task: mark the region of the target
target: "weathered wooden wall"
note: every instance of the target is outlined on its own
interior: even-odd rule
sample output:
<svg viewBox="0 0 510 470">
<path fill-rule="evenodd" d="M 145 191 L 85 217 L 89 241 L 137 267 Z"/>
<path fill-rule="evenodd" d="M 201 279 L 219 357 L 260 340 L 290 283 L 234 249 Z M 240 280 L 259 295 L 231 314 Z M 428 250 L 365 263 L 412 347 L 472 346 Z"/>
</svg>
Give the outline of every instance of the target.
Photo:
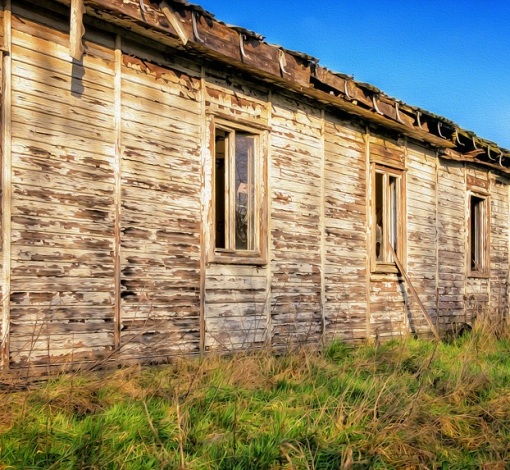
<svg viewBox="0 0 510 470">
<path fill-rule="evenodd" d="M 504 319 L 508 319 L 509 311 L 509 304 L 508 287 L 510 256 L 509 252 L 510 230 L 510 217 L 509 195 L 510 181 L 508 177 L 495 174 L 490 174 L 490 181 L 491 207 L 491 221 L 490 272 L 491 274 L 488 287 L 490 296 L 489 300 L 491 317 L 492 321 L 499 321 Z"/>
<path fill-rule="evenodd" d="M 269 338 L 269 326 L 267 307 L 269 293 L 268 284 L 268 266 L 255 265 L 215 264 L 210 262 L 205 268 L 205 349 L 228 350 L 262 346 Z M 225 72 L 206 69 L 204 75 L 204 108 L 207 112 L 203 117 L 206 133 L 206 142 L 210 142 L 211 120 L 215 114 L 233 122 L 240 121 L 266 128 L 269 123 L 270 107 L 268 90 L 257 86 Z M 212 156 L 209 151 L 205 163 L 208 175 L 212 173 Z M 211 180 L 204 182 L 206 186 L 205 199 L 212 196 Z M 205 250 L 210 251 L 210 237 L 206 237 Z M 262 138 L 261 145 L 267 147 L 268 143 Z M 204 220 L 210 220 L 208 212 Z M 268 191 L 263 185 L 261 191 Z"/>
<path fill-rule="evenodd" d="M 325 234 L 325 271 L 326 335 L 328 339 L 339 338 L 349 341 L 360 341 L 367 337 L 367 309 L 368 305 L 367 292 L 367 212 L 366 208 L 367 170 L 365 162 L 366 150 L 363 136 L 366 130 L 327 114 L 325 122 L 325 170 L 324 174 Z"/>
<path fill-rule="evenodd" d="M 397 337 L 406 333 L 408 324 L 407 311 L 408 295 L 401 276 L 397 273 L 385 272 L 371 272 L 370 277 L 369 297 L 370 305 L 370 334 L 382 339 Z M 405 168 L 407 148 L 403 139 L 396 140 L 390 136 L 382 136 L 372 132 L 366 136 L 370 163 L 384 164 L 390 168 Z M 406 205 L 404 199 L 401 217 L 405 217 Z M 370 187 L 369 192 L 370 197 L 374 197 L 375 188 Z M 367 252 L 373 257 L 372 248 L 367 245 Z M 405 264 L 405 250 L 401 261 Z M 403 199 L 406 196 L 404 190 Z M 367 222 L 367 227 L 371 226 Z"/>
<path fill-rule="evenodd" d="M 466 264 L 466 196 L 464 170 L 463 164 L 440 159 L 438 169 L 437 235 L 438 239 L 438 309 L 440 313 L 439 323 L 446 328 L 452 323 L 466 321 L 464 308 L 465 304 Z"/>
<path fill-rule="evenodd" d="M 37 10 L 23 8 L 23 2 L 13 2 L 12 69 L 12 211 L 10 309 L 11 323 L 11 362 L 18 365 L 28 362 L 35 364 L 63 364 L 70 361 L 84 361 L 113 348 L 113 261 L 114 189 L 113 178 L 114 144 L 114 56 L 112 38 L 102 34 L 89 33 L 94 39 L 86 39 L 87 54 L 80 63 L 69 58 L 68 19 L 57 14 L 45 15 Z"/>
<path fill-rule="evenodd" d="M 420 295 L 421 301 L 435 324 L 437 320 L 437 276 L 438 254 L 437 207 L 437 158 L 435 152 L 413 145 L 408 145 L 406 165 L 407 171 L 407 249 L 408 270 L 412 275 L 413 283 Z M 410 331 L 418 333 L 428 331 L 428 327 L 422 314 L 417 307 L 415 297 L 409 296 L 408 316 Z"/>
<path fill-rule="evenodd" d="M 321 171 L 323 155 L 323 127 L 320 110 L 285 96 L 273 95 L 271 122 L 271 225 L 271 266 L 272 276 L 271 293 L 272 343 L 276 346 L 284 346 L 298 342 L 316 342 L 320 339 L 323 329 L 321 290 L 321 248 L 321 206 L 322 192 Z"/>
<path fill-rule="evenodd" d="M 157 52 L 130 41 L 122 41 L 121 101 L 120 221 L 120 341 L 123 356 L 139 358 L 163 357 L 180 353 L 199 352 L 200 237 L 200 189 L 201 122 L 200 67 L 192 64 L 177 64 Z"/>
<path fill-rule="evenodd" d="M 21 0 L 12 6 L 12 54 L 4 57 L 2 83 L 13 91 L 2 98 L 3 116 L 2 192 L 2 336 L 10 328 L 9 365 L 61 366 L 107 359 L 114 351 L 121 360 L 161 361 L 175 355 L 270 345 L 275 347 L 337 339 L 358 342 L 370 337 L 391 338 L 411 332 L 426 333 L 428 329 L 418 306 L 399 273 L 371 271 L 371 164 L 375 162 L 404 170 L 403 218 L 406 244 L 402 260 L 428 314 L 442 329 L 489 312 L 495 317 L 507 314 L 509 257 L 509 179 L 490 169 L 438 157 L 436 150 L 399 138 L 279 88 L 254 81 L 239 71 L 222 69 L 123 30 L 87 24 L 82 61 L 69 58 L 69 14 L 62 5 L 48 11 Z M 262 222 L 267 233 L 267 262 L 244 264 L 211 261 L 206 255 L 211 252 L 212 122 L 216 117 L 254 127 L 262 135 L 261 200 L 268 217 Z M 490 277 L 467 276 L 467 240 L 468 182 L 474 179 L 488 186 L 491 222 Z"/>
<path fill-rule="evenodd" d="M 200 78 L 192 78 L 173 63 L 164 68 L 144 66 L 142 60 L 163 60 L 155 51 L 149 52 L 127 41 L 123 44 L 124 56 L 115 53 L 116 36 L 102 33 L 89 26 L 85 38 L 86 53 L 80 63 L 68 57 L 68 18 L 53 13 L 46 15 L 31 12 L 20 4 L 13 10 L 13 192 L 12 205 L 11 360 L 13 364 L 48 362 L 55 366 L 72 361 L 98 360 L 120 346 L 123 358 L 146 359 L 196 351 L 199 343 L 200 239 L 200 132 L 201 127 Z M 119 287 L 115 286 L 115 255 L 119 257 Z M 190 75 L 200 75 L 199 66 Z"/>
<path fill-rule="evenodd" d="M 488 277 L 478 277 L 468 276 L 466 280 L 464 300 L 465 300 L 465 321 L 470 322 L 479 317 L 487 316 L 489 312 L 490 280 Z M 489 176 L 488 172 L 471 165 L 464 165 L 465 188 L 465 192 L 472 190 L 490 193 L 490 187 Z M 468 178 L 472 181 L 476 181 L 475 185 L 468 184 Z M 467 209 L 468 199 L 465 197 L 466 213 L 467 215 Z M 464 262 L 468 263 L 467 256 Z M 467 228 L 467 222 L 463 223 Z M 491 231 L 495 228 L 491 225 Z"/>
</svg>

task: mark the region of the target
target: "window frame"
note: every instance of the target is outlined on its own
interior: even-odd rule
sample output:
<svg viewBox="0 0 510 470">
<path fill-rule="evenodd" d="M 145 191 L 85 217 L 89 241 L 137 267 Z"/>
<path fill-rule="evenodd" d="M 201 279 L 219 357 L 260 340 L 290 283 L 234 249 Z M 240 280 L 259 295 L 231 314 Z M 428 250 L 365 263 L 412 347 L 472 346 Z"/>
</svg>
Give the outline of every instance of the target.
<svg viewBox="0 0 510 470">
<path fill-rule="evenodd" d="M 260 265 L 267 264 L 267 197 L 266 193 L 267 181 L 267 130 L 243 124 L 214 116 L 211 120 L 210 133 L 210 150 L 212 158 L 210 212 L 210 238 L 208 258 L 208 262 L 227 264 L 253 264 Z M 235 217 L 235 191 L 231 189 L 235 172 L 235 135 L 238 132 L 249 135 L 254 137 L 253 169 L 253 249 L 235 249 L 234 221 Z M 227 149 L 225 155 L 226 174 L 225 185 L 225 219 L 226 223 L 225 238 L 225 247 L 216 248 L 216 227 L 217 221 L 216 214 L 217 200 L 216 187 L 217 182 L 216 155 L 216 137 L 219 130 L 230 135 Z"/>
<path fill-rule="evenodd" d="M 396 190 L 394 203 L 395 205 L 395 215 L 394 226 L 396 241 L 396 253 L 402 265 L 406 265 L 406 189 L 405 178 L 406 170 L 387 166 L 376 163 L 371 163 L 371 182 L 372 186 L 371 199 L 371 272 L 376 274 L 379 273 L 400 273 L 395 261 L 391 259 L 391 255 L 386 247 L 390 242 L 391 213 L 390 210 L 391 200 L 389 178 L 391 177 L 396 178 Z M 377 201 L 377 176 L 378 174 L 383 176 L 383 186 L 382 190 L 383 198 L 382 206 L 381 249 L 383 253 L 383 259 L 378 261 L 377 250 L 378 226 Z"/>
<path fill-rule="evenodd" d="M 490 195 L 484 192 L 468 190 L 467 199 L 467 255 L 466 260 L 468 271 L 468 277 L 488 278 L 490 275 L 490 235 L 491 231 L 490 218 Z M 479 234 L 476 238 L 478 241 L 478 247 L 473 247 L 473 241 L 475 240 L 475 234 L 473 234 L 473 223 L 477 224 L 473 220 L 474 212 L 472 205 L 475 198 L 479 201 L 483 210 L 481 218 L 477 223 L 481 225 L 478 226 Z M 473 268 L 472 259 L 473 249 L 478 252 L 481 263 L 481 268 Z"/>
</svg>

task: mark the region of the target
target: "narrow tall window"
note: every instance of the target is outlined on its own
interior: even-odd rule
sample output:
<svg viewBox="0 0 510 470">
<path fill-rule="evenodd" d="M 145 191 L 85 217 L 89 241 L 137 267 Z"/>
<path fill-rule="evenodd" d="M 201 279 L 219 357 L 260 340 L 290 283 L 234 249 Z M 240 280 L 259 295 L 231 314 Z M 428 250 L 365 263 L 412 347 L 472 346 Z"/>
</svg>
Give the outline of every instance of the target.
<svg viewBox="0 0 510 470">
<path fill-rule="evenodd" d="M 226 256 L 231 255 L 245 257 L 260 254 L 260 202 L 261 180 L 260 169 L 260 135 L 254 132 L 228 127 L 219 126 L 215 128 L 214 141 L 214 237 L 215 255 Z"/>
<path fill-rule="evenodd" d="M 402 174 L 396 170 L 392 170 L 380 167 L 374 167 L 375 175 L 374 174 L 373 207 L 374 258 L 375 258 L 374 268 L 378 269 L 385 265 L 391 265 L 395 262 L 392 252 L 393 250 L 401 259 L 403 251 L 403 244 L 402 215 L 403 211 L 402 196 Z"/>
<path fill-rule="evenodd" d="M 486 274 L 488 271 L 488 249 L 489 245 L 488 240 L 489 226 L 487 199 L 476 195 L 471 195 L 469 201 L 469 240 L 470 272 L 473 274 Z"/>
</svg>

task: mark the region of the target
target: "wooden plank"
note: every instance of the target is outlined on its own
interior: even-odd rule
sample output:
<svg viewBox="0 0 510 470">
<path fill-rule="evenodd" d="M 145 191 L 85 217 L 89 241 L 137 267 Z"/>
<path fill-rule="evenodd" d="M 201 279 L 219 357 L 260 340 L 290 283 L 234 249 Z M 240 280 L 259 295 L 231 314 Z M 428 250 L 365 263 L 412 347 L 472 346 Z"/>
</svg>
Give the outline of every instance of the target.
<svg viewBox="0 0 510 470">
<path fill-rule="evenodd" d="M 212 156 L 206 151 L 209 149 L 208 134 L 208 124 L 206 116 L 205 91 L 206 86 L 205 75 L 205 68 L 201 65 L 200 90 L 200 100 L 201 122 L 200 134 L 202 151 L 200 155 L 201 168 L 200 177 L 201 175 L 200 194 L 201 201 L 210 201 L 200 205 L 200 218 L 201 222 L 200 239 L 200 278 L 199 311 L 200 315 L 199 320 L 199 330 L 200 334 L 199 343 L 199 348 L 202 355 L 205 351 L 206 345 L 206 320 L 207 304 L 206 292 L 207 274 L 207 265 L 208 253 L 212 252 L 213 248 L 211 245 L 211 224 L 209 224 L 209 217 L 210 205 L 212 205 Z"/>
<path fill-rule="evenodd" d="M 70 55 L 74 60 L 80 61 L 84 52 L 84 47 L 82 41 L 82 39 L 85 33 L 85 29 L 83 20 L 83 16 L 86 12 L 85 6 L 83 0 L 71 0 L 70 30 Z"/>
<path fill-rule="evenodd" d="M 86 74 L 86 70 L 90 68 L 95 71 L 114 76 L 114 63 L 113 51 L 107 51 L 111 55 L 107 57 L 96 57 L 89 52 L 83 56 L 79 64 L 73 63 L 73 59 L 69 56 L 69 48 L 65 46 L 60 46 L 54 41 L 38 37 L 31 33 L 24 33 L 21 28 L 16 28 L 13 33 L 13 53 L 23 61 L 24 54 L 22 49 L 39 53 L 39 61 L 34 63 L 39 66 L 51 70 L 59 70 L 77 78 L 80 78 L 80 70 Z M 45 28 L 40 25 L 34 25 L 38 35 L 41 36 L 40 31 L 43 32 Z"/>
<path fill-rule="evenodd" d="M 84 320 L 111 320 L 113 316 L 113 311 L 112 306 L 99 306 L 95 305 L 91 307 L 80 306 L 80 309 L 69 308 L 69 306 L 60 305 L 40 306 L 33 306 L 17 305 L 12 302 L 11 309 L 11 320 L 19 324 L 28 324 L 35 328 L 45 322 L 55 322 L 66 321 L 70 322 Z"/>
<path fill-rule="evenodd" d="M 11 0 L 5 0 L 3 19 L 4 37 L 4 49 L 7 53 L 2 53 L 2 107 L 1 111 L 2 121 L 2 172 L 1 177 L 2 197 L 1 201 L 2 209 L 2 252 L 3 256 L 1 285 L 2 291 L 2 341 L 0 355 L 2 370 L 8 370 L 10 363 L 10 297 L 11 288 L 10 284 L 11 268 L 11 235 L 12 183 L 12 64 L 12 7 Z"/>
<path fill-rule="evenodd" d="M 370 138 L 370 132 L 368 126 L 367 126 L 363 135 L 363 140 L 365 144 L 365 186 L 367 189 L 365 195 L 366 212 L 365 229 L 367 233 L 365 266 L 366 264 L 365 297 L 367 302 L 366 315 L 366 335 L 367 339 L 371 337 L 371 320 L 372 316 L 371 311 L 372 310 L 370 297 L 371 291 L 371 280 L 369 274 L 372 270 L 373 265 L 372 261 L 373 255 L 373 239 L 374 235 L 372 232 L 372 219 L 374 211 L 372 206 L 373 194 L 374 190 L 373 186 L 372 175 L 370 170 L 371 166 L 370 157 L 370 147 L 371 143 Z"/>
<path fill-rule="evenodd" d="M 91 106 L 83 107 L 83 100 L 76 100 L 81 106 L 72 106 L 72 99 L 68 100 L 47 98 L 46 94 L 43 98 L 38 94 L 32 94 L 34 87 L 32 82 L 31 91 L 24 90 L 20 92 L 15 89 L 13 91 L 13 106 L 23 110 L 27 110 L 31 114 L 44 109 L 44 113 L 39 114 L 42 116 L 57 116 L 55 115 L 65 116 L 71 123 L 76 122 L 93 121 L 96 129 L 111 129 L 113 120 L 106 112 L 99 111 L 96 100 Z"/>
<path fill-rule="evenodd" d="M 121 191 L 122 159 L 122 103 L 121 99 L 122 93 L 122 40 L 120 35 L 117 35 L 115 41 L 115 79 L 114 83 L 115 97 L 115 122 L 114 126 L 115 132 L 115 151 L 114 174 L 114 202 L 115 214 L 113 243 L 114 273 L 114 348 L 118 349 L 120 345 L 122 323 L 121 310 L 121 220 L 122 195 Z"/>
<path fill-rule="evenodd" d="M 164 54 L 148 48 L 140 49 L 140 45 L 136 44 L 133 52 L 132 44 L 126 40 L 123 44 L 123 78 L 134 87 L 148 87 L 160 92 L 168 93 L 174 99 L 183 103 L 199 102 L 201 90 L 200 75 L 200 66 L 195 62 L 187 61 L 186 64 L 194 67 L 193 71 L 181 65 L 182 58 L 175 56 L 169 57 L 166 52 Z"/>
<path fill-rule="evenodd" d="M 3 96 L 4 76 L 4 60 L 3 58 L 4 52 L 8 50 L 8 46 L 5 42 L 4 33 L 4 11 L 5 1 L 0 6 L 0 50 L 1 48 L 0 57 L 0 115 L 4 116 L 2 110 L 3 104 L 3 100 L 1 97 Z M 4 321 L 3 298 L 5 294 L 2 290 L 3 286 L 1 283 L 3 274 L 0 274 L 0 338 L 0 342 L 3 342 L 4 334 Z M 2 203 L 0 198 L 0 231 L 2 239 L 3 237 L 3 233 L 2 229 L 3 221 L 1 214 L 1 207 Z M 0 345 L 0 372 L 3 367 L 3 359 L 2 348 Z M 0 273 L 1 273 L 3 269 L 2 265 L 3 261 L 3 252 L 0 251 Z M 0 135 L 3 137 L 2 125 L 0 123 Z M 0 170 L 0 184 L 3 178 L 1 168 Z M 2 162 L 4 158 L 0 157 L 0 162 Z M 3 139 L 1 147 L 3 148 Z M 1 240 L 0 244 L 2 244 Z"/>
<path fill-rule="evenodd" d="M 112 264 L 106 264 L 97 265 L 93 263 L 85 263 L 67 262 L 51 263 L 36 260 L 29 262 L 23 260 L 19 260 L 12 258 L 12 277 L 21 279 L 27 276 L 35 275 L 40 278 L 51 277 L 63 277 L 68 276 L 70 277 L 109 278 L 113 277 L 114 272 Z"/>
<path fill-rule="evenodd" d="M 160 5 L 162 12 L 177 33 L 177 34 L 184 45 L 186 45 L 188 41 L 188 35 L 182 26 L 181 23 L 172 7 L 168 3 L 166 0 L 163 0 Z"/>
<path fill-rule="evenodd" d="M 406 280 L 407 284 L 409 288 L 413 294 L 429 326 L 437 341 L 440 341 L 440 337 L 426 310 L 421 301 L 407 273 L 399 259 L 397 255 L 391 246 L 388 246 L 390 251 L 401 274 L 403 275 Z"/>
<path fill-rule="evenodd" d="M 265 182 L 265 192 L 266 196 L 265 201 L 266 206 L 264 223 L 266 222 L 265 230 L 263 231 L 264 235 L 267 239 L 267 260 L 273 260 L 273 247 L 272 238 L 273 230 L 272 223 L 273 217 L 272 198 L 271 198 L 273 182 L 271 176 L 272 168 L 274 163 L 273 154 L 272 136 L 269 132 L 267 143 L 267 152 L 266 171 L 264 176 Z M 264 310 L 266 322 L 266 330 L 267 334 L 265 342 L 266 346 L 271 347 L 273 335 L 273 326 L 271 310 L 272 284 L 273 266 L 269 261 L 266 268 L 266 277 Z M 267 124 L 270 130 L 272 127 L 273 92 L 270 88 L 267 98 Z"/>
<path fill-rule="evenodd" d="M 21 91 L 25 94 L 47 97 L 71 107 L 77 106 L 85 109 L 90 108 L 99 110 L 104 114 L 113 115 L 111 104 L 112 77 L 102 71 L 97 72 L 81 65 L 71 66 L 66 62 L 48 57 L 41 53 L 31 51 L 24 48 L 18 48 L 16 56 L 17 60 L 13 68 L 13 86 L 15 90 Z"/>
</svg>

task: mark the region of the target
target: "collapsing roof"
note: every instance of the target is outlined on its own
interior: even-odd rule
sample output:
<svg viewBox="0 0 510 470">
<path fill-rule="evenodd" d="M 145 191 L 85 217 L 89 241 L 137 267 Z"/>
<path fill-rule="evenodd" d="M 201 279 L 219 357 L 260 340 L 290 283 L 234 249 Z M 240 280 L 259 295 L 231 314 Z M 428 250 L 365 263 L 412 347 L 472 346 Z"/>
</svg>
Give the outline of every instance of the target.
<svg viewBox="0 0 510 470">
<path fill-rule="evenodd" d="M 192 54 L 216 60 L 234 68 L 243 70 L 267 82 L 296 92 L 380 126 L 388 128 L 422 142 L 427 142 L 440 150 L 440 154 L 447 158 L 460 158 L 465 161 L 473 161 L 510 173 L 510 151 L 500 147 L 494 142 L 481 138 L 471 131 L 461 128 L 452 121 L 420 108 L 409 105 L 387 95 L 375 87 L 355 80 L 349 76 L 331 71 L 319 65 L 317 59 L 308 55 L 265 42 L 263 36 L 243 28 L 225 24 L 199 6 L 184 0 L 57 0 L 61 3 L 83 3 L 88 15 L 106 20 Z"/>
</svg>

